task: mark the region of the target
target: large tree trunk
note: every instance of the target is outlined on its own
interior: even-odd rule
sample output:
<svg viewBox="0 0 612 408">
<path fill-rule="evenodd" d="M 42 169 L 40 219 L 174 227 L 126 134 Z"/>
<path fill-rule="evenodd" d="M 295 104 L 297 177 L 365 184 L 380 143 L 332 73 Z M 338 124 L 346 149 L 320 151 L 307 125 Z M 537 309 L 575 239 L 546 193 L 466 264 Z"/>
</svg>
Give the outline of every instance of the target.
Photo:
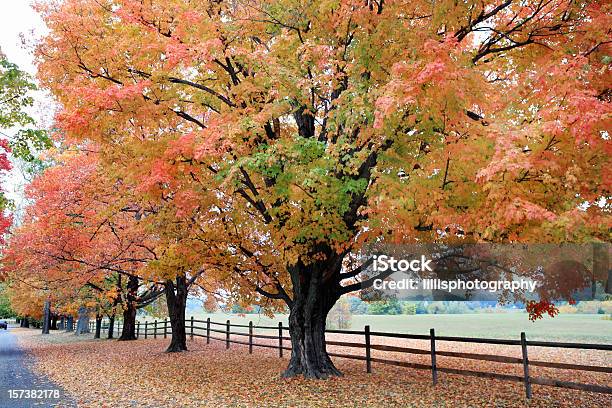
<svg viewBox="0 0 612 408">
<path fill-rule="evenodd" d="M 166 281 L 165 285 L 165 291 L 172 332 L 172 338 L 169 346 L 166 351 L 169 352 L 176 352 L 187 351 L 186 342 L 185 313 L 188 290 L 188 286 L 185 275 L 176 278 L 176 281 Z"/>
<path fill-rule="evenodd" d="M 95 329 L 94 339 L 98 339 L 101 337 L 101 333 L 102 317 L 103 319 L 102 315 L 96 315 L 96 317 L 95 324 L 96 322 Z"/>
<path fill-rule="evenodd" d="M 58 318 L 57 314 L 53 313 L 51 319 L 51 325 L 50 329 L 53 330 L 58 330 L 57 321 L 58 323 Z"/>
<path fill-rule="evenodd" d="M 333 376 L 342 376 L 341 372 L 335 367 L 326 350 L 325 329 L 327 315 L 340 296 L 339 283 L 323 278 L 335 275 L 328 272 L 330 268 L 338 267 L 330 263 L 318 262 L 306 266 L 299 262 L 295 266 L 290 268 L 293 286 L 293 300 L 290 304 L 289 329 L 292 342 L 291 358 L 283 377 L 293 377 L 301 375 L 307 378 L 316 378 L 321 379 Z"/>
<path fill-rule="evenodd" d="M 114 337 L 114 330 L 115 316 L 113 313 L 109 318 L 108 336 L 106 337 L 109 339 L 113 339 Z"/>
<path fill-rule="evenodd" d="M 89 316 L 88 311 L 86 307 L 83 306 L 79 308 L 78 313 L 77 327 L 76 328 L 75 335 L 79 335 L 83 334 L 90 333 L 89 324 Z"/>
<path fill-rule="evenodd" d="M 136 308 L 134 303 L 128 302 L 125 306 L 123 313 L 123 324 L 122 331 L 121 335 L 118 340 L 122 341 L 129 340 L 136 340 Z"/>
<path fill-rule="evenodd" d="M 49 334 L 51 317 L 50 314 L 50 302 L 51 301 L 47 300 L 44 302 L 43 321 L 42 330 L 42 334 Z"/>
<path fill-rule="evenodd" d="M 137 295 L 139 284 L 138 278 L 130 275 L 127 286 L 126 301 L 124 304 L 123 319 L 123 326 L 121 335 L 118 340 L 124 341 L 125 340 L 136 340 L 136 314 L 137 310 L 136 307 Z"/>
<path fill-rule="evenodd" d="M 65 320 L 66 320 L 64 316 L 61 316 L 60 318 L 60 322 L 58 326 L 58 330 L 64 330 L 65 328 Z"/>
<path fill-rule="evenodd" d="M 29 328 L 30 324 L 29 326 L 29 319 L 30 318 L 27 317 L 23 318 L 22 322 L 21 327 L 28 328 Z"/>
<path fill-rule="evenodd" d="M 70 332 L 74 331 L 74 317 L 72 316 L 68 316 L 66 322 L 66 326 L 65 330 L 66 332 Z"/>
</svg>

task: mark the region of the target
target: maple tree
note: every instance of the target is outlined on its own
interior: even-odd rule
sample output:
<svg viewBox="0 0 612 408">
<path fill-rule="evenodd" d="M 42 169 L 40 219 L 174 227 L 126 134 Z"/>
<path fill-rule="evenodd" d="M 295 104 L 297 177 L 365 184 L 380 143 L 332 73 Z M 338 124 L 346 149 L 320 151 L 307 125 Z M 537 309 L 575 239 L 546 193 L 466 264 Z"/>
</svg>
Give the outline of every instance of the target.
<svg viewBox="0 0 612 408">
<path fill-rule="evenodd" d="M 123 311 L 123 327 L 119 340 L 136 340 L 136 310 L 145 307 L 165 293 L 172 327 L 172 340 L 167 351 L 186 351 L 185 310 L 188 291 L 196 291 L 195 283 L 204 272 L 202 268 L 191 272 L 190 265 L 197 264 L 193 257 L 194 250 L 200 255 L 211 251 L 201 246 L 210 241 L 202 238 L 190 244 L 191 232 L 186 223 L 171 221 L 177 209 L 168 205 L 153 205 L 144 197 L 135 197 L 132 193 L 132 186 L 116 176 L 110 167 L 101 168 L 98 153 L 94 146 L 84 149 L 68 148 L 62 153 L 56 153 L 54 159 L 56 163 L 37 176 L 28 188 L 27 197 L 34 203 L 28 208 L 23 224 L 15 230 L 4 257 L 4 270 L 12 281 L 29 283 L 31 290 L 17 283 L 15 294 L 24 298 L 44 288 L 55 309 L 73 317 L 83 306 L 96 313 L 96 332 L 99 336 L 102 315 L 107 314 L 110 320 L 109 337 L 112 337 L 115 311 Z M 34 308 L 40 305 L 32 302 Z"/>
<path fill-rule="evenodd" d="M 171 252 L 190 252 L 148 266 L 169 274 L 169 310 L 172 315 L 175 294 L 185 297 L 186 273 L 208 265 L 232 296 L 247 304 L 261 302 L 266 298 L 285 302 L 290 309 L 291 359 L 284 375 L 322 378 L 340 374 L 327 354 L 324 331 L 326 315 L 341 295 L 369 286 L 375 277 L 357 281 L 366 266 L 353 266 L 363 245 L 383 238 L 393 242 L 461 240 L 504 242 L 545 242 L 609 240 L 610 138 L 610 3 L 603 1 L 439 1 L 327 1 L 317 2 L 250 0 L 193 2 L 185 0 L 68 0 L 39 6 L 50 31 L 37 50 L 40 81 L 62 104 L 56 121 L 70 142 L 97 142 L 109 167 L 138 188 L 138 193 L 157 202 L 171 203 L 174 228 L 186 222 L 193 227 L 190 243 L 214 239 L 223 262 L 208 264 L 180 240 L 165 240 Z M 111 166 L 118 157 L 129 157 L 118 166 Z"/>
<path fill-rule="evenodd" d="M 34 202 L 28 209 L 23 223 L 13 233 L 10 243 L 4 254 L 4 271 L 15 288 L 13 292 L 16 298 L 28 296 L 33 291 L 53 302 L 53 308 L 73 317 L 81 307 L 95 309 L 98 317 L 103 313 L 112 314 L 119 306 L 123 307 L 124 330 L 120 338 L 124 340 L 134 339 L 136 307 L 141 302 L 143 307 L 162 293 L 154 285 L 146 291 L 137 294 L 140 284 L 134 273 L 138 251 L 133 242 L 145 243 L 141 236 L 134 237 L 135 232 L 129 229 L 130 215 L 114 214 L 115 207 L 109 205 L 109 177 L 103 178 L 98 171 L 95 152 L 80 155 L 69 151 L 62 156 L 56 157 L 57 163 L 36 177 L 28 188 L 27 198 Z M 116 194 L 119 186 L 112 186 L 111 191 Z M 127 285 L 123 285 L 121 278 L 126 275 Z M 119 195 L 115 194 L 110 199 L 116 202 Z"/>
</svg>

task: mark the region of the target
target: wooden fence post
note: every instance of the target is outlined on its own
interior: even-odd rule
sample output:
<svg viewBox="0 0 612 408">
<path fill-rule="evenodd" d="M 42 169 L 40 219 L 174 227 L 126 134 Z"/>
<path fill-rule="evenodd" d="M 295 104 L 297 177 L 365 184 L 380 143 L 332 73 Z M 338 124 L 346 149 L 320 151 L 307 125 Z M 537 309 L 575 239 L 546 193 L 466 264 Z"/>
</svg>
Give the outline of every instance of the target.
<svg viewBox="0 0 612 408">
<path fill-rule="evenodd" d="M 279 347 L 279 357 L 282 358 L 283 356 L 283 329 L 282 322 L 280 322 L 278 323 Z"/>
<path fill-rule="evenodd" d="M 190 321 L 191 319 L 190 336 L 191 340 L 195 339 L 194 338 L 194 318 L 192 315 Z"/>
<path fill-rule="evenodd" d="M 164 338 L 167 338 L 167 325 L 168 321 L 166 317 L 164 320 Z"/>
<path fill-rule="evenodd" d="M 145 321 L 144 334 L 144 338 L 147 339 L 148 333 L 148 323 L 149 322 Z"/>
<path fill-rule="evenodd" d="M 139 338 L 140 328 L 140 323 L 139 320 L 137 323 L 136 336 L 137 340 Z"/>
<path fill-rule="evenodd" d="M 432 327 L 432 329 L 430 329 L 431 347 L 431 359 L 432 379 L 433 385 L 437 385 L 437 370 L 436 359 L 435 338 L 435 331 Z"/>
<path fill-rule="evenodd" d="M 521 331 L 521 339 L 522 357 L 523 363 L 524 377 L 525 393 L 527 398 L 530 399 L 532 395 L 530 380 L 529 375 L 529 366 L 527 350 L 526 337 L 525 333 Z"/>
<path fill-rule="evenodd" d="M 230 347 L 230 320 L 228 319 L 226 323 L 226 349 L 229 349 Z"/>
<path fill-rule="evenodd" d="M 211 343 L 210 342 L 210 318 L 207 318 L 207 326 L 206 330 L 207 344 Z"/>
<path fill-rule="evenodd" d="M 366 369 L 367 373 L 371 373 L 371 350 L 370 345 L 371 347 L 370 330 L 370 326 L 366 325 L 364 330 L 365 332 L 365 343 L 366 365 Z"/>
<path fill-rule="evenodd" d="M 155 320 L 154 323 L 154 339 L 158 338 L 157 337 L 157 320 Z"/>
<path fill-rule="evenodd" d="M 252 354 L 253 350 L 253 325 L 252 321 L 249 321 L 249 353 Z"/>
</svg>

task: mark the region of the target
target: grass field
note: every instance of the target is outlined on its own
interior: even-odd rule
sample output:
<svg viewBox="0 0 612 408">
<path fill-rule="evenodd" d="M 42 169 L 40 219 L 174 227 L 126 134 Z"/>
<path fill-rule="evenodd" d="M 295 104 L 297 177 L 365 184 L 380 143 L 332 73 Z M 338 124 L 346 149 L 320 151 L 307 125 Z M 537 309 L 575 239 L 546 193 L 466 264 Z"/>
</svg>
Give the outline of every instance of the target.
<svg viewBox="0 0 612 408">
<path fill-rule="evenodd" d="M 577 342 L 612 343 L 612 321 L 603 319 L 603 315 L 591 314 L 561 314 L 554 318 L 546 317 L 535 322 L 528 321 L 528 314 L 517 312 L 503 313 L 457 314 L 415 315 L 353 315 L 350 329 L 361 330 L 368 323 L 373 331 L 377 331 L 419 334 L 428 334 L 430 328 L 434 328 L 437 335 L 491 338 L 518 339 L 523 330 L 530 340 L 543 340 Z M 273 319 L 258 314 L 244 315 L 218 313 L 208 314 L 194 314 L 195 319 L 204 320 L 208 317 L 217 322 L 224 322 L 229 318 L 232 323 L 247 324 L 251 319 L 255 325 L 276 325 L 280 321 L 287 323 L 287 315 L 278 315 Z"/>
</svg>

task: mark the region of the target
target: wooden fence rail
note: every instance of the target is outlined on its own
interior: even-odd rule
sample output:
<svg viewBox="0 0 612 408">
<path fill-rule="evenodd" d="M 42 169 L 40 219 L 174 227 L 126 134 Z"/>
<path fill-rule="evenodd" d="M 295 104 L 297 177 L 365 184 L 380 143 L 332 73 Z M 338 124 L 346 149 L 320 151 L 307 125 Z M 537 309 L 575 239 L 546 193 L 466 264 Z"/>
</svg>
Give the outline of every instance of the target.
<svg viewBox="0 0 612 408">
<path fill-rule="evenodd" d="M 364 343 L 329 340 L 325 344 L 365 350 L 363 355 L 334 353 L 330 351 L 329 356 L 365 361 L 367 373 L 372 373 L 372 363 L 378 363 L 431 371 L 433 385 L 438 383 L 438 373 L 445 373 L 497 379 L 523 383 L 526 397 L 531 398 L 532 394 L 531 385 L 534 384 L 601 393 L 612 394 L 612 387 L 602 385 L 563 381 L 547 378 L 530 376 L 530 366 L 605 373 L 612 374 L 612 366 L 597 366 L 532 360 L 528 359 L 528 347 L 546 347 L 597 350 L 607 352 L 612 352 L 612 344 L 596 344 L 532 341 L 527 340 L 524 332 L 520 334 L 520 340 L 442 336 L 438 336 L 432 328 L 429 335 L 377 332 L 371 331 L 367 324 L 363 331 L 353 330 L 325 330 L 329 333 L 363 336 Z M 277 349 L 282 359 L 284 350 L 291 350 L 283 341 L 291 342 L 291 337 L 283 335 L 289 329 L 279 321 L 278 326 L 254 325 L 252 321 L 247 324 L 232 324 L 230 319 L 223 323 L 206 320 L 197 320 L 192 317 L 185 321 L 190 338 L 205 338 L 208 345 L 213 340 L 224 342 L 227 350 L 233 344 L 247 345 L 250 354 L 257 347 Z M 474 360 L 489 361 L 510 364 L 520 364 L 523 368 L 523 376 L 437 366 L 437 356 L 442 356 Z M 436 345 L 440 342 L 453 342 L 521 346 L 521 357 L 515 357 L 485 354 L 437 350 Z M 157 339 L 158 331 L 162 326 L 164 339 L 173 331 L 168 320 L 164 318 L 163 325 L 158 325 L 158 321 L 136 322 L 136 337 L 147 339 L 151 334 Z M 372 357 L 372 350 L 430 356 L 430 363 L 426 364 Z M 424 340 L 429 341 L 429 349 L 424 349 L 378 344 L 372 344 L 372 337 Z M 278 334 L 257 334 L 254 329 L 276 331 Z M 120 322 L 115 322 L 113 331 L 120 335 L 122 327 Z M 256 343 L 255 339 L 273 340 L 272 344 Z M 109 326 L 103 324 L 102 331 L 108 332 Z M 247 331 L 236 331 L 231 328 L 247 329 Z M 93 321 L 90 328 L 95 329 Z"/>
</svg>

